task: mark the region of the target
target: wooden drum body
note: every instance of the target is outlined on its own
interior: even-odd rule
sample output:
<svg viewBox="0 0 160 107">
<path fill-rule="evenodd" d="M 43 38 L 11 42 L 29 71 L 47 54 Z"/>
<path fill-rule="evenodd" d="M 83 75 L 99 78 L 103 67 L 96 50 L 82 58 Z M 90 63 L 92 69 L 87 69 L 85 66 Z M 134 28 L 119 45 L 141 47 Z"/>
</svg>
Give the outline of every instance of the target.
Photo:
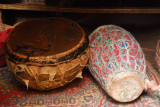
<svg viewBox="0 0 160 107">
<path fill-rule="evenodd" d="M 77 77 L 82 78 L 82 71 L 87 63 L 89 55 L 88 45 L 88 41 L 82 28 L 76 23 L 71 20 L 63 18 L 51 17 L 53 18 L 42 18 L 29 20 L 21 23 L 14 28 L 10 34 L 7 41 L 7 62 L 10 70 L 15 76 L 17 80 L 24 84 L 28 87 L 39 90 L 47 90 L 60 87 L 72 81 Z"/>
</svg>

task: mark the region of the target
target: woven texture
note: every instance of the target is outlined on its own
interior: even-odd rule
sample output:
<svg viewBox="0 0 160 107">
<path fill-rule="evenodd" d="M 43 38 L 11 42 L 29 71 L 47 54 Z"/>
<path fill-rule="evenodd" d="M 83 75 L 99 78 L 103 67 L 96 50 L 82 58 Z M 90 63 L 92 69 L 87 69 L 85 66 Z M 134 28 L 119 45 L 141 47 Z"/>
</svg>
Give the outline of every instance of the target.
<svg viewBox="0 0 160 107">
<path fill-rule="evenodd" d="M 145 58 L 141 48 L 139 44 L 135 39 L 129 32 L 122 28 L 114 25 L 107 25 L 105 26 L 101 26 L 96 29 L 89 37 L 90 43 L 90 51 L 89 68 L 93 75 L 100 84 L 109 95 L 116 97 L 117 100 L 119 96 L 122 97 L 122 98 L 118 100 L 123 101 L 124 97 L 127 96 L 127 100 L 130 97 L 134 99 L 132 95 L 130 96 L 129 95 L 127 91 L 134 91 L 134 87 L 140 85 L 140 87 L 135 89 L 136 90 L 143 90 L 143 85 L 144 79 L 146 76 L 145 72 L 146 72 Z M 117 86 L 120 85 L 119 80 L 123 81 L 119 87 L 120 88 L 115 91 L 120 91 L 123 87 L 128 86 L 123 90 L 119 93 L 115 95 L 111 95 L 113 90 L 111 89 L 116 82 Z M 126 83 L 125 82 L 123 86 L 123 83 L 126 80 L 131 82 Z M 139 83 L 135 84 L 134 84 L 137 80 L 137 78 Z M 130 85 L 132 89 L 130 90 L 126 90 L 130 88 L 129 87 Z M 121 96 L 120 94 L 124 95 L 126 93 L 127 95 Z M 132 88 L 131 83 L 133 83 L 133 87 Z M 133 95 L 135 95 L 134 92 Z M 115 86 L 114 89 L 116 88 Z"/>
</svg>

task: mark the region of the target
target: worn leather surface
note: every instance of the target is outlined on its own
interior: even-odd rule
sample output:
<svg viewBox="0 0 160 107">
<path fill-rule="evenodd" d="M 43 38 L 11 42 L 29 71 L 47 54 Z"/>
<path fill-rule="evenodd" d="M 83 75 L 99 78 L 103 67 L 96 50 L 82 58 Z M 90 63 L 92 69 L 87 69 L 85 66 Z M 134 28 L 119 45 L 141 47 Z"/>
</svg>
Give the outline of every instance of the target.
<svg viewBox="0 0 160 107">
<path fill-rule="evenodd" d="M 78 24 L 70 20 L 62 18 L 41 18 L 39 19 L 33 19 L 22 23 L 17 26 L 13 30 L 10 35 L 9 44 L 12 50 L 25 55 L 36 56 L 44 56 L 58 54 L 66 51 L 71 49 L 77 45 L 80 41 L 84 35 L 84 33 L 80 27 L 79 28 Z"/>
<path fill-rule="evenodd" d="M 38 66 L 46 64 L 46 65 L 50 65 L 55 66 L 58 64 L 63 63 L 70 60 L 71 59 L 76 59 L 78 55 L 82 54 L 88 47 L 88 41 L 86 37 L 85 38 L 85 33 L 81 27 L 75 22 L 71 20 L 63 18 L 57 17 L 51 17 L 49 18 L 42 18 L 32 19 L 21 23 L 14 28 L 10 34 L 7 41 L 7 52 L 8 58 L 14 62 L 22 62 L 24 63 L 29 62 L 26 64 L 38 65 Z"/>
</svg>

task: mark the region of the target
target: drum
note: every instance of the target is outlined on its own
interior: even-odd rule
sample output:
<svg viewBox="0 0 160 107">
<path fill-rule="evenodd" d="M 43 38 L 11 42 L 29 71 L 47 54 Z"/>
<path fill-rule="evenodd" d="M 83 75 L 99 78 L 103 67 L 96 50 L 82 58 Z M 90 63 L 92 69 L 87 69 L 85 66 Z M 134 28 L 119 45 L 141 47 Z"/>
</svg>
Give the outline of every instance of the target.
<svg viewBox="0 0 160 107">
<path fill-rule="evenodd" d="M 138 98 L 142 93 L 145 88 L 145 86 L 144 82 L 147 77 L 146 71 L 146 67 L 145 56 L 142 50 L 140 45 L 136 40 L 133 35 L 126 30 L 118 26 L 112 25 L 104 25 L 99 27 L 95 30 L 89 35 L 90 47 L 90 55 L 88 67 L 92 74 L 95 78 L 100 84 L 107 94 L 117 101 L 122 102 L 130 102 Z"/>
<path fill-rule="evenodd" d="M 7 40 L 7 61 L 9 68 L 9 70 L 13 73 L 17 80 L 24 84 L 28 87 L 33 89 L 42 90 L 47 90 L 57 88 L 65 85 L 72 81 L 76 78 L 82 78 L 82 71 L 87 63 L 89 55 L 88 44 L 88 40 L 83 29 L 75 22 L 71 20 L 64 18 L 54 17 L 49 18 L 38 18 L 29 20 L 21 23 L 16 26 L 12 31 L 9 36 Z"/>
</svg>

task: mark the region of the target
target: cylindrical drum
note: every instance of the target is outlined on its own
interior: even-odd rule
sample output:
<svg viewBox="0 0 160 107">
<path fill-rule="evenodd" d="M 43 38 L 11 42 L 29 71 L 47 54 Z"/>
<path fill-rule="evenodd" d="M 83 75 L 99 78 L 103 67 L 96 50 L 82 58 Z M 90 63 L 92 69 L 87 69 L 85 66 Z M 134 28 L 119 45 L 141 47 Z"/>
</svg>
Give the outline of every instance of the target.
<svg viewBox="0 0 160 107">
<path fill-rule="evenodd" d="M 82 78 L 82 71 L 87 63 L 89 55 L 88 46 L 88 40 L 83 29 L 75 22 L 71 20 L 64 18 L 54 17 L 49 18 L 38 18 L 25 21 L 17 25 L 12 31 L 9 36 L 7 40 L 7 61 L 9 68 L 9 70 L 13 73 L 17 80 L 29 87 L 33 89 L 42 90 L 47 90 L 60 87 L 72 81 L 77 77 Z"/>
<path fill-rule="evenodd" d="M 139 97 L 144 89 L 144 83 L 146 76 L 147 78 L 146 72 L 146 68 L 145 57 L 143 52 L 139 44 L 133 36 L 126 30 L 118 26 L 112 25 L 105 25 L 99 27 L 91 33 L 89 37 L 90 45 L 90 50 L 89 67 L 90 71 L 106 92 L 109 95 L 114 99 L 120 102 L 129 102 L 134 100 Z"/>
</svg>

